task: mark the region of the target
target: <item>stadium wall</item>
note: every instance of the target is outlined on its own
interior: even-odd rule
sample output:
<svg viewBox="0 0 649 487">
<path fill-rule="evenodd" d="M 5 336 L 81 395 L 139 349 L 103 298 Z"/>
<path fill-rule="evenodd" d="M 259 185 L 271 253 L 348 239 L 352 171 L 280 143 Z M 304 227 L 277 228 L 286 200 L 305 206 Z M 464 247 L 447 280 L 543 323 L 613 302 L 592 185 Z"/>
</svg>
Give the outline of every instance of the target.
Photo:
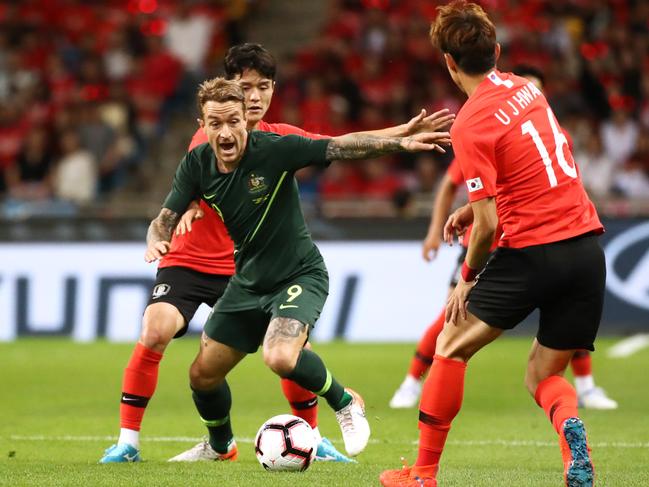
<svg viewBox="0 0 649 487">
<path fill-rule="evenodd" d="M 154 280 L 156 267 L 143 262 L 143 244 L 139 243 L 0 243 L 0 342 L 28 336 L 66 336 L 83 342 L 103 338 L 113 341 L 134 341 L 139 333 L 141 316 Z M 426 264 L 420 259 L 420 241 L 322 241 L 319 245 L 330 270 L 330 297 L 314 332 L 313 339 L 323 341 L 339 338 L 351 341 L 414 341 L 442 309 L 450 277 L 460 250 L 456 247 L 444 247 L 432 264 Z M 607 233 L 603 238 L 608 264 L 607 292 L 602 330 L 606 334 L 622 334 L 637 331 L 649 332 L 649 221 L 613 220 L 607 223 Z M 210 309 L 203 305 L 191 325 L 191 331 L 198 332 Z M 533 317 L 516 332 L 534 333 Z"/>
</svg>

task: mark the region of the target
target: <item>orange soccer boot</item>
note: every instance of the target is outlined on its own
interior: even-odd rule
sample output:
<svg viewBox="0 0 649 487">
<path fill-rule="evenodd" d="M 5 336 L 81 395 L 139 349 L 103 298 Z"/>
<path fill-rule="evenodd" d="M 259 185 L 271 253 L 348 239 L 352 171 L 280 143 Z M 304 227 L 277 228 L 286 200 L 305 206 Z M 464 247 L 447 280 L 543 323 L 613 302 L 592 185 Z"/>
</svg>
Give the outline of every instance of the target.
<svg viewBox="0 0 649 487">
<path fill-rule="evenodd" d="M 379 479 L 381 483 L 384 487 L 437 487 L 437 482 L 435 478 L 438 469 L 436 465 L 424 466 L 418 466 L 408 467 L 404 461 L 404 465 L 401 469 L 387 470 L 382 472 Z"/>
</svg>

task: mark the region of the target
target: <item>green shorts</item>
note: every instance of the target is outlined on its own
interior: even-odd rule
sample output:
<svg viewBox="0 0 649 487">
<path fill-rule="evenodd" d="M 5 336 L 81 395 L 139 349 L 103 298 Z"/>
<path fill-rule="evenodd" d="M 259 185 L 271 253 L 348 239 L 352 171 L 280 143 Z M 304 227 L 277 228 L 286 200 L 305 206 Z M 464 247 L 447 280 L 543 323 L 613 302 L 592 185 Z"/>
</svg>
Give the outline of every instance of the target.
<svg viewBox="0 0 649 487">
<path fill-rule="evenodd" d="M 205 323 L 204 330 L 205 334 L 212 339 L 246 353 L 254 353 L 262 343 L 268 326 L 271 320 L 277 317 L 282 317 L 295 319 L 312 328 L 320 315 L 328 295 L 328 275 L 325 268 L 316 268 L 292 278 L 268 293 L 258 293 L 243 287 L 237 281 L 236 276 L 230 281 L 223 295 L 219 300 Z"/>
</svg>

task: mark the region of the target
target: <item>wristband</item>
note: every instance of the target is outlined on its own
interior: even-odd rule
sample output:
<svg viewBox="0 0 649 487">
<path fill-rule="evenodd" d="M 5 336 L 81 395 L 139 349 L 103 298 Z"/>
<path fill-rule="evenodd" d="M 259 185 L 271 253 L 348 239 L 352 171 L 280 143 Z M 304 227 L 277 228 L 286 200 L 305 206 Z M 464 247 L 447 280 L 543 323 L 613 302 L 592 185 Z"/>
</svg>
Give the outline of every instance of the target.
<svg viewBox="0 0 649 487">
<path fill-rule="evenodd" d="M 461 271 L 461 275 L 463 279 L 465 282 L 469 282 L 474 281 L 478 273 L 478 271 L 469 267 L 465 260 L 462 265 Z"/>
</svg>

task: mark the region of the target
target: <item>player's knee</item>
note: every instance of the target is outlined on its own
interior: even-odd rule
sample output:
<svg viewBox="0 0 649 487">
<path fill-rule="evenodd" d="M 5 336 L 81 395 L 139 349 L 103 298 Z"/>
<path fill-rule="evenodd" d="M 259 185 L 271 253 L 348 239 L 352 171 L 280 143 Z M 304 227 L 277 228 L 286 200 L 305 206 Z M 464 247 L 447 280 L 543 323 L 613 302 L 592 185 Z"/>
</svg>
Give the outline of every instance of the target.
<svg viewBox="0 0 649 487">
<path fill-rule="evenodd" d="M 143 345 L 159 352 L 163 351 L 184 323 L 183 319 L 175 309 L 171 307 L 161 307 L 154 305 L 147 308 L 144 315 L 143 324 L 140 341 Z"/>
<path fill-rule="evenodd" d="M 141 332 L 140 341 L 145 347 L 156 350 L 161 351 L 160 349 L 164 350 L 171 340 L 173 336 L 168 333 L 165 333 L 154 324 L 145 324 Z"/>
<path fill-rule="evenodd" d="M 192 389 L 201 390 L 211 390 L 218 386 L 225 378 L 219 375 L 209 374 L 204 366 L 197 360 L 190 366 L 189 374 L 190 384 Z"/>
<path fill-rule="evenodd" d="M 449 359 L 467 362 L 471 356 L 467 348 L 459 341 L 448 337 L 442 332 L 438 338 L 435 354 Z"/>
<path fill-rule="evenodd" d="M 297 360 L 297 356 L 291 353 L 291 351 L 283 348 L 275 347 L 273 348 L 264 348 L 263 355 L 264 363 L 275 373 L 281 377 L 287 377 L 294 371 Z"/>
</svg>

